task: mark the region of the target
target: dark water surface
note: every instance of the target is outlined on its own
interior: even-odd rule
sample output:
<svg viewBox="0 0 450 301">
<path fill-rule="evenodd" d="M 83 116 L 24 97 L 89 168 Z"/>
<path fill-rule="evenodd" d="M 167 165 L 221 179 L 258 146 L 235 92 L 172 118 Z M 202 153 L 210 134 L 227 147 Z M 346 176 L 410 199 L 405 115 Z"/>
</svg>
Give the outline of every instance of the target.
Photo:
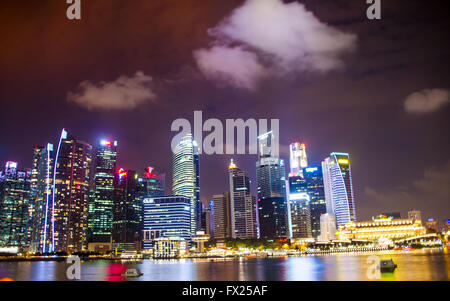
<svg viewBox="0 0 450 301">
<path fill-rule="evenodd" d="M 450 280 L 450 255 L 446 250 L 434 249 L 427 250 L 401 251 L 389 251 L 373 253 L 353 254 L 336 254 L 332 255 L 272 258 L 266 259 L 260 258 L 244 259 L 193 259 L 171 260 L 144 260 L 138 263 L 124 263 L 129 268 L 137 267 L 144 275 L 138 278 L 129 278 L 129 280 L 189 281 L 194 280 L 206 281 L 211 280 L 255 281 L 302 280 L 369 280 L 367 273 L 369 267 L 368 256 L 376 255 L 383 259 L 393 259 L 398 266 L 394 273 L 383 273 L 380 280 L 437 280 L 446 281 Z M 45 261 L 38 262 L 0 262 L 0 278 L 7 277 L 17 280 L 67 280 L 66 271 L 68 266 L 65 262 Z M 81 266 L 81 280 L 124 280 L 124 277 L 107 275 L 123 267 L 120 263 L 108 261 L 82 261 Z"/>
</svg>

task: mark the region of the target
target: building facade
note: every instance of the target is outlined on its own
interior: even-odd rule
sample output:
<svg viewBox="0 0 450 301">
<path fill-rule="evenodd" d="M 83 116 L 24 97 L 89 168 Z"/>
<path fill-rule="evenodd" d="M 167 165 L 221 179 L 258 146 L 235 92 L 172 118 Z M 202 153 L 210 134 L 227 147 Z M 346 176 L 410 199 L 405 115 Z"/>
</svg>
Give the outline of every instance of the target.
<svg viewBox="0 0 450 301">
<path fill-rule="evenodd" d="M 181 139 L 176 145 L 173 150 L 173 171 L 172 186 L 173 194 L 177 196 L 182 196 L 190 198 L 191 202 L 190 208 L 191 212 L 191 235 L 195 235 L 196 231 L 200 226 L 199 214 L 200 188 L 199 161 L 198 146 L 190 133 Z"/>
<path fill-rule="evenodd" d="M 233 238 L 246 239 L 257 238 L 258 234 L 257 229 L 257 213 L 256 198 L 250 194 L 250 180 L 247 173 L 236 166 L 232 159 L 228 169 L 229 173 L 230 197 L 231 227 L 231 237 Z"/>
<path fill-rule="evenodd" d="M 306 192 L 309 197 L 309 201 L 311 224 L 311 233 L 313 238 L 317 238 L 320 236 L 321 232 L 320 220 L 321 216 L 327 212 L 326 205 L 324 188 L 323 179 L 322 168 L 319 166 L 315 167 L 308 167 L 303 169 L 303 175 L 305 180 L 306 186 Z"/>
<path fill-rule="evenodd" d="M 336 222 L 334 214 L 326 213 L 321 215 L 320 220 L 321 233 L 319 237 L 318 238 L 319 241 L 328 241 L 335 240 L 336 236 Z"/>
<path fill-rule="evenodd" d="M 7 161 L 5 168 L 0 174 L 0 246 L 5 247 L 17 247 L 25 249 L 29 248 L 31 236 L 30 229 L 31 231 L 30 222 L 31 222 L 29 209 L 30 207 L 30 193 L 31 171 L 23 170 L 18 170 L 18 166 L 17 162 Z"/>
<path fill-rule="evenodd" d="M 211 211 L 213 216 L 213 220 L 212 224 L 213 228 L 213 233 L 212 237 L 217 240 L 224 240 L 231 237 L 231 212 L 230 197 L 228 191 L 222 194 L 213 195 L 212 205 L 212 209 Z"/>
<path fill-rule="evenodd" d="M 289 176 L 299 176 L 301 175 L 304 168 L 308 167 L 308 164 L 306 152 L 306 145 L 303 143 L 296 142 L 290 144 L 290 172 Z"/>
<path fill-rule="evenodd" d="M 151 249 L 155 239 L 163 237 L 179 237 L 185 241 L 189 242 L 193 236 L 191 233 L 191 199 L 183 196 L 165 196 L 163 197 L 147 198 L 143 200 L 143 249 Z"/>
<path fill-rule="evenodd" d="M 114 178 L 116 169 L 117 151 L 117 141 L 106 140 L 102 140 L 95 150 L 93 187 L 94 191 L 89 204 L 89 244 L 106 243 L 110 248 L 113 216 L 114 192 Z"/>
<path fill-rule="evenodd" d="M 356 214 L 350 164 L 349 153 L 344 153 L 332 152 L 330 156 L 323 161 L 322 165 L 324 188 L 327 212 L 335 214 L 337 225 L 344 225 L 351 221 L 356 221 Z"/>
</svg>

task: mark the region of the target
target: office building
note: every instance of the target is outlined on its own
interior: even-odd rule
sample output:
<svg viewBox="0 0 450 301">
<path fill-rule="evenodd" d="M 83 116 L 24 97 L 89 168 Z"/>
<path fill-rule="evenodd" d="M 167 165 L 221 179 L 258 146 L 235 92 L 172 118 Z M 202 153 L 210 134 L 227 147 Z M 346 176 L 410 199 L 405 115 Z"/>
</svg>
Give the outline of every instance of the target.
<svg viewBox="0 0 450 301">
<path fill-rule="evenodd" d="M 0 247 L 17 247 L 21 249 L 29 249 L 31 235 L 30 230 L 30 216 L 29 212 L 30 198 L 30 191 L 31 171 L 27 170 L 18 170 L 18 162 L 7 161 L 4 171 L 0 172 Z"/>
<path fill-rule="evenodd" d="M 421 216 L 421 211 L 417 210 L 410 210 L 412 211 L 408 211 L 408 219 L 416 220 L 421 221 L 422 221 Z"/>
<path fill-rule="evenodd" d="M 319 238 L 321 230 L 320 223 L 320 217 L 327 212 L 326 207 L 325 195 L 324 188 L 322 170 L 323 169 L 319 166 L 313 167 L 304 168 L 302 172 L 305 180 L 306 186 L 306 192 L 309 197 L 309 203 L 311 222 L 311 233 L 313 238 Z"/>
<path fill-rule="evenodd" d="M 322 162 L 323 180 L 327 212 L 335 214 L 337 225 L 344 225 L 351 221 L 356 221 L 356 214 L 354 196 L 352 182 L 349 154 L 347 153 L 342 153 L 334 152 Z"/>
<path fill-rule="evenodd" d="M 147 198 L 143 200 L 143 249 L 151 249 L 156 238 L 165 237 L 163 238 L 176 237 L 180 238 L 185 241 L 190 242 L 193 236 L 191 233 L 191 199 L 183 196 L 165 196 L 163 197 Z"/>
<path fill-rule="evenodd" d="M 308 167 L 308 164 L 306 152 L 306 145 L 303 143 L 296 142 L 291 144 L 290 145 L 290 172 L 289 176 L 301 176 L 302 172 L 304 168 Z"/>
<path fill-rule="evenodd" d="M 320 223 L 321 231 L 320 235 L 318 238 L 319 241 L 328 241 L 335 240 L 336 236 L 335 237 L 336 231 L 336 222 L 334 214 L 326 213 L 321 215 L 320 219 Z"/>
<path fill-rule="evenodd" d="M 89 207 L 89 238 L 89 245 L 106 245 L 101 249 L 106 250 L 111 250 L 111 236 L 114 195 L 114 178 L 116 169 L 117 151 L 117 141 L 106 140 L 102 140 L 95 150 L 93 189 L 94 187 L 93 195 L 90 200 Z"/>
<path fill-rule="evenodd" d="M 250 194 L 250 180 L 247 173 L 237 167 L 232 159 L 228 168 L 229 174 L 230 196 L 231 227 L 231 234 L 232 238 L 246 239 L 257 238 L 257 215 L 256 198 Z"/>
<path fill-rule="evenodd" d="M 230 197 L 229 192 L 225 192 L 227 193 L 221 194 L 213 195 L 212 205 L 213 225 L 213 235 L 214 239 L 221 241 L 231 237 L 231 212 Z"/>
<path fill-rule="evenodd" d="M 199 212 L 200 190 L 199 161 L 198 146 L 190 133 L 181 139 L 173 149 L 173 172 L 172 185 L 173 195 L 190 198 L 191 202 L 190 208 L 191 212 L 191 235 L 195 235 L 197 229 L 200 228 L 200 216 Z"/>
</svg>

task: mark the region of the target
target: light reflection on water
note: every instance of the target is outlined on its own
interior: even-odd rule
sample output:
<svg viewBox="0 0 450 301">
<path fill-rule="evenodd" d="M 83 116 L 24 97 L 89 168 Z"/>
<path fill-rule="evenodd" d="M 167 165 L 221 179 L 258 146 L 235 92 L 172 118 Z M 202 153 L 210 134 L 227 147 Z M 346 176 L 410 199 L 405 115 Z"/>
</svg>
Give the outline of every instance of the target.
<svg viewBox="0 0 450 301">
<path fill-rule="evenodd" d="M 263 281 L 261 280 L 274 281 L 292 280 L 296 281 L 309 280 L 367 280 L 367 257 L 376 253 L 381 259 L 393 259 L 398 266 L 394 273 L 383 273 L 381 280 L 445 280 L 450 280 L 450 256 L 447 251 L 432 249 L 433 250 L 397 251 L 388 251 L 375 253 L 351 254 L 339 254 L 319 256 L 285 257 L 280 258 L 224 259 L 145 260 L 138 263 L 128 263 L 124 266 L 110 261 L 88 261 L 82 262 L 81 271 L 82 280 L 124 280 L 124 277 L 109 275 L 123 269 L 136 267 L 145 275 L 131 280 L 187 281 L 198 280 Z M 0 262 L 0 278 L 7 277 L 17 280 L 66 280 L 66 270 L 67 266 L 65 262 L 42 261 L 40 262 Z"/>
</svg>

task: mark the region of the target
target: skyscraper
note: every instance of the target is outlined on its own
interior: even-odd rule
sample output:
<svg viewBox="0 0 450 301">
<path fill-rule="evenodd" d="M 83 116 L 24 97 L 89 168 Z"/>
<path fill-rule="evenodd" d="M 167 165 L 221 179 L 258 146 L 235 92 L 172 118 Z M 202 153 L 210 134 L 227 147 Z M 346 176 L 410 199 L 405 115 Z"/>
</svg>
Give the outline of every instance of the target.
<svg viewBox="0 0 450 301">
<path fill-rule="evenodd" d="M 116 168 L 117 150 L 117 141 L 102 140 L 96 149 L 96 153 L 94 161 L 94 192 L 89 204 L 89 243 L 95 244 L 100 243 L 106 243 L 107 245 L 111 243 L 111 237 L 114 189 L 114 177 Z M 110 244 L 108 249 L 111 249 Z"/>
<path fill-rule="evenodd" d="M 267 150 L 269 144 L 273 145 L 274 139 L 272 131 L 258 136 L 258 160 L 256 163 L 256 169 L 258 193 L 258 208 L 260 231 L 260 237 L 265 238 L 284 238 L 288 236 L 288 228 L 287 207 L 286 194 L 285 171 L 284 161 L 277 157 L 272 156 Z"/>
<path fill-rule="evenodd" d="M 232 238 L 248 239 L 253 238 L 257 238 L 257 215 L 256 198 L 250 194 L 250 180 L 247 173 L 236 166 L 232 159 L 228 168 L 229 172 L 230 198 L 231 224 L 231 234 Z"/>
<path fill-rule="evenodd" d="M 311 221 L 311 233 L 313 238 L 319 238 L 321 230 L 320 225 L 320 219 L 321 215 L 327 213 L 326 205 L 323 180 L 322 169 L 319 165 L 316 167 L 312 167 L 304 168 L 302 173 L 305 180 L 306 186 L 306 192 L 308 195 L 310 200 L 309 202 Z"/>
<path fill-rule="evenodd" d="M 165 189 L 165 173 L 158 173 L 155 168 L 151 167 L 146 167 L 145 171 L 143 176 L 139 176 L 138 181 L 139 188 L 140 194 L 144 195 L 144 198 L 166 196 Z"/>
<path fill-rule="evenodd" d="M 139 197 L 137 180 L 139 175 L 134 171 L 121 169 L 116 172 L 114 179 L 114 197 L 113 210 L 112 235 L 112 249 L 115 251 L 130 251 L 139 250 L 142 231 L 142 201 Z"/>
<path fill-rule="evenodd" d="M 333 240 L 335 239 L 336 227 L 336 222 L 334 214 L 326 213 L 321 215 L 320 220 L 321 233 L 318 239 L 321 241 L 328 241 Z"/>
<path fill-rule="evenodd" d="M 304 177 L 300 176 L 290 176 L 288 179 L 288 206 L 289 232 L 289 236 L 293 238 L 308 238 L 312 237 L 311 224 L 311 216 L 310 205 L 311 201 L 310 197 L 307 192 L 307 183 Z"/>
<path fill-rule="evenodd" d="M 30 252 L 45 252 L 49 250 L 45 248 L 49 245 L 50 231 L 49 223 L 51 216 L 51 212 L 49 209 L 49 205 L 51 205 L 53 164 L 54 160 L 53 144 L 48 143 L 46 147 L 42 147 L 38 146 L 34 147 L 31 178 L 30 189 L 30 204 L 31 234 Z"/>
<path fill-rule="evenodd" d="M 309 167 L 308 166 L 308 164 L 306 152 L 306 145 L 303 143 L 296 142 L 290 144 L 290 176 L 300 176 L 302 172 L 303 168 Z"/>
<path fill-rule="evenodd" d="M 53 176 L 52 206 L 51 207 L 52 216 L 51 223 L 51 247 L 49 250 L 60 252 L 68 252 L 81 251 L 86 248 L 87 242 L 88 212 L 89 188 L 92 146 L 71 136 L 63 128 L 56 153 Z"/>
<path fill-rule="evenodd" d="M 188 134 L 181 139 L 175 147 L 173 151 L 173 178 L 172 184 L 173 194 L 176 196 L 184 196 L 191 199 L 191 234 L 194 235 L 200 224 L 199 215 L 200 185 L 198 144 L 193 139 L 192 135 Z"/>
<path fill-rule="evenodd" d="M 324 188 L 327 211 L 329 213 L 334 213 L 336 217 L 337 226 L 343 225 L 351 221 L 356 221 L 356 215 L 352 181 L 349 154 L 347 153 L 332 152 L 329 157 L 322 161 L 322 166 L 324 182 Z"/>
<path fill-rule="evenodd" d="M 212 211 L 213 217 L 212 216 L 213 222 L 213 237 L 217 240 L 223 240 L 227 238 L 231 237 L 231 218 L 230 199 L 229 192 L 225 192 L 224 194 L 213 195 L 213 199 L 212 201 L 213 207 Z"/>
<path fill-rule="evenodd" d="M 29 213 L 30 195 L 30 189 L 31 171 L 24 170 L 22 171 L 18 170 L 18 166 L 17 162 L 7 161 L 3 172 L 0 172 L 0 246 L 25 248 L 29 246 L 30 238 L 30 217 Z"/>
</svg>

